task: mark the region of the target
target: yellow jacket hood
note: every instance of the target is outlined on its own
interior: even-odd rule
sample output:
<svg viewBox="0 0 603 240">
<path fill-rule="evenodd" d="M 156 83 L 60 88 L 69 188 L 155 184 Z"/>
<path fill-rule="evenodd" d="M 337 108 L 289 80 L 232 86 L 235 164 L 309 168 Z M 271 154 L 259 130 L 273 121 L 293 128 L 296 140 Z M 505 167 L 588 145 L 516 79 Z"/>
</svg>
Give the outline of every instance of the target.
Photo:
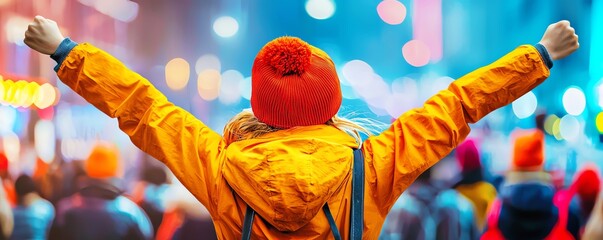
<svg viewBox="0 0 603 240">
<path fill-rule="evenodd" d="M 323 125 L 317 126 L 301 127 L 274 132 L 260 138 L 236 142 L 230 145 L 227 149 L 224 167 L 224 177 L 237 194 L 265 220 L 280 231 L 295 231 L 307 224 L 319 213 L 324 205 L 331 197 L 351 176 L 352 161 L 350 152 L 358 146 L 354 138 L 334 127 Z"/>
</svg>

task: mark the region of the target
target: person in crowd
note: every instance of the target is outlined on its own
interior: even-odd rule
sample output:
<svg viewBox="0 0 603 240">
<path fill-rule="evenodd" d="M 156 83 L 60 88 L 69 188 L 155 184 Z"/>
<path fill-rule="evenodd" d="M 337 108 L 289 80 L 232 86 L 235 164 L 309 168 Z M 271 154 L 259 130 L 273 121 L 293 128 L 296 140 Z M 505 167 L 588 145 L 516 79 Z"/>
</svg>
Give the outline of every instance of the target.
<svg viewBox="0 0 603 240">
<path fill-rule="evenodd" d="M 573 181 L 568 188 L 558 191 L 556 198 L 568 202 L 575 212 L 579 213 L 580 225 L 580 232 L 582 233 L 586 224 L 588 221 L 595 205 L 596 201 L 600 191 L 601 182 L 601 178 L 596 166 L 589 164 L 587 164 L 580 169 L 575 176 Z"/>
<path fill-rule="evenodd" d="M 544 133 L 539 130 L 526 130 L 512 133 L 515 140 L 513 152 L 512 166 L 505 179 L 498 198 L 493 202 L 487 221 L 487 229 L 481 239 L 579 239 L 579 221 L 577 213 L 570 211 L 568 202 L 555 197 L 556 192 L 549 173 L 543 171 L 544 156 Z"/>
<path fill-rule="evenodd" d="M 480 159 L 480 154 L 477 148 L 476 143 L 473 139 L 468 139 L 456 148 L 456 158 L 459 164 L 461 171 L 460 181 L 453 187 L 465 197 L 470 200 L 474 208 L 477 227 L 481 231 L 485 225 L 485 220 L 490 206 L 496 197 L 497 193 L 496 188 L 488 182 L 484 180 L 484 174 Z"/>
<path fill-rule="evenodd" d="M 19 239 L 42 240 L 47 239 L 51 225 L 55 216 L 55 210 L 52 204 L 48 201 L 42 198 L 37 191 L 34 181 L 29 175 L 20 175 L 15 182 L 15 188 L 17 195 L 17 206 L 13 209 L 14 221 L 14 230 L 10 239 L 21 240 Z"/>
<path fill-rule="evenodd" d="M 377 238 L 388 211 L 402 193 L 419 175 L 453 150 L 470 132 L 469 124 L 476 122 L 492 111 L 512 102 L 540 84 L 549 76 L 553 61 L 566 57 L 578 48 L 578 38 L 567 20 L 550 25 L 538 44 L 520 46 L 495 62 L 460 78 L 426 101 L 424 105 L 400 116 L 386 130 L 375 136 L 365 127 L 337 116 L 342 102 L 342 92 L 335 65 L 325 52 L 295 37 L 280 37 L 269 42 L 258 52 L 251 70 L 251 111 L 243 111 L 230 120 L 222 137 L 190 113 L 172 103 L 146 79 L 128 68 L 114 57 L 88 43 L 79 44 L 63 36 L 56 22 L 37 15 L 25 34 L 25 43 L 34 50 L 50 56 L 57 61 L 56 70 L 59 78 L 69 87 L 107 115 L 118 119 L 120 127 L 140 149 L 166 164 L 170 169 L 209 211 L 213 218 L 219 239 L 238 239 L 247 231 L 257 238 L 280 239 L 287 238 L 324 239 L 329 236 Z M 364 171 L 355 175 L 364 179 L 365 195 L 353 204 L 363 204 L 363 227 L 350 227 L 358 221 L 345 221 L 350 217 L 354 154 L 359 157 L 361 152 Z M 242 228 L 245 215 L 254 220 Z M 367 139 L 361 139 L 360 132 L 370 135 Z"/>
<path fill-rule="evenodd" d="M 57 215 L 51 236 L 55 239 L 129 239 L 153 239 L 153 230 L 150 221 L 141 208 L 129 199 L 123 195 L 117 178 L 119 169 L 118 150 L 112 145 L 103 143 L 95 146 L 86 161 L 84 168 L 89 178 L 82 182 L 78 192 L 71 196 L 60 201 L 57 206 Z"/>
<path fill-rule="evenodd" d="M 170 185 L 167 191 L 166 206 L 167 208 L 163 220 L 157 233 L 156 240 L 192 240 L 199 239 L 210 240 L 217 239 L 216 233 L 213 222 L 207 209 L 194 198 L 184 187 L 179 181 Z"/>
<path fill-rule="evenodd" d="M 399 239 L 416 240 L 456 240 L 461 239 L 466 240 L 477 239 L 479 233 L 476 226 L 473 207 L 470 201 L 456 191 L 445 184 L 434 182 L 431 177 L 432 167 L 417 178 L 417 180 L 404 192 L 390 211 L 384 223 L 382 232 L 379 238 L 381 240 Z"/>
<path fill-rule="evenodd" d="M 379 239 L 385 240 L 392 239 L 409 239 L 426 240 L 435 238 L 435 223 L 430 210 L 430 206 L 440 190 L 431 183 L 431 168 L 420 175 L 417 179 L 399 198 L 390 211 L 384 223 Z"/>
<path fill-rule="evenodd" d="M 166 195 L 169 187 L 166 172 L 162 166 L 150 165 L 146 165 L 142 167 L 141 181 L 135 186 L 135 190 L 133 194 L 132 200 L 138 204 L 145 212 L 148 216 L 153 226 L 155 236 L 163 219 L 163 215 L 165 214 L 166 206 Z"/>
</svg>

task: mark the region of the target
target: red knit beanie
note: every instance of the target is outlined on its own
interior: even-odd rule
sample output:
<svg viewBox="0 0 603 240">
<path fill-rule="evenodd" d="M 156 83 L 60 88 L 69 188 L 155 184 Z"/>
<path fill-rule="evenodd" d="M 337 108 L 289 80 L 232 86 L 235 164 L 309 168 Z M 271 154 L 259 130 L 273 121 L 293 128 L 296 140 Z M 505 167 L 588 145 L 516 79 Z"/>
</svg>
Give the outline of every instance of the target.
<svg viewBox="0 0 603 240">
<path fill-rule="evenodd" d="M 459 145 L 456 149 L 456 157 L 462 172 L 469 172 L 477 169 L 481 169 L 480 156 L 474 140 L 468 139 Z"/>
<path fill-rule="evenodd" d="M 544 161 L 544 134 L 539 130 L 533 130 L 531 131 L 515 132 L 516 137 L 514 147 L 513 162 L 512 162 L 514 170 L 535 171 L 542 170 L 543 165 Z"/>
<path fill-rule="evenodd" d="M 279 128 L 289 128 L 297 126 L 303 126 L 324 124 L 338 112 L 342 101 L 342 95 L 339 81 L 334 64 L 328 55 L 321 50 L 295 37 L 280 37 L 266 44 L 257 55 L 252 68 L 252 83 L 251 106 L 255 116 L 261 121 L 271 126 Z"/>
</svg>

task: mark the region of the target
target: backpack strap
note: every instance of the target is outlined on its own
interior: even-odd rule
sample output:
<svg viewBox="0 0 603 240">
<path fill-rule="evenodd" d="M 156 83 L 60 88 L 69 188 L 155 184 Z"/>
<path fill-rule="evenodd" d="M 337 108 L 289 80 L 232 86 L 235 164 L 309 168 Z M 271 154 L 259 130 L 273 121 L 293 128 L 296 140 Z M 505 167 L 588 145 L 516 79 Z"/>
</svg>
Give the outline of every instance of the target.
<svg viewBox="0 0 603 240">
<path fill-rule="evenodd" d="M 361 149 L 354 149 L 353 177 L 352 175 L 352 186 L 350 226 L 350 240 L 361 240 L 364 226 L 363 224 L 364 202 L 364 157 Z M 242 240 L 249 240 L 251 237 L 251 233 L 255 212 L 251 207 L 247 206 L 247 208 L 243 224 L 242 235 Z M 324 204 L 323 210 L 327 218 L 333 235 L 336 240 L 342 240 L 341 235 L 333 217 L 327 204 Z"/>
<path fill-rule="evenodd" d="M 364 218 L 363 216 L 364 210 L 364 179 L 365 181 L 364 173 L 364 158 L 361 147 L 354 150 L 353 178 L 352 179 L 351 215 L 350 228 L 350 240 L 358 240 L 362 239 L 363 230 L 364 226 L 363 222 Z"/>
<path fill-rule="evenodd" d="M 255 212 L 251 207 L 247 206 L 247 208 L 243 224 L 242 235 L 242 240 L 249 240 L 251 236 L 251 229 L 252 227 L 255 214 Z"/>
<path fill-rule="evenodd" d="M 335 240 L 342 240 L 341 235 L 333 217 L 328 206 L 328 203 L 323 206 L 323 210 L 326 216 L 333 234 Z"/>
</svg>

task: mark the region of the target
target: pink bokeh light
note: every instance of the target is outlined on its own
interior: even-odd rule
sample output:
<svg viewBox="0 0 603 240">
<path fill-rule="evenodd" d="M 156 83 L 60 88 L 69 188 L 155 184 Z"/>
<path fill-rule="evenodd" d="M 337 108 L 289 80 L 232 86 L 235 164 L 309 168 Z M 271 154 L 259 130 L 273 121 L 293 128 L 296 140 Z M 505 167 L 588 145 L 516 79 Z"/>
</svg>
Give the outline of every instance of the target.
<svg viewBox="0 0 603 240">
<path fill-rule="evenodd" d="M 411 40 L 404 45 L 402 49 L 402 53 L 405 60 L 411 65 L 415 67 L 420 67 L 425 65 L 429 63 L 430 57 L 430 50 L 428 46 L 424 42 L 417 40 Z"/>
<path fill-rule="evenodd" d="M 406 16 L 406 7 L 400 2 L 396 0 L 385 0 L 378 4 L 377 8 L 377 12 L 380 18 L 386 23 L 392 25 L 396 25 L 401 24 L 404 20 Z"/>
</svg>

